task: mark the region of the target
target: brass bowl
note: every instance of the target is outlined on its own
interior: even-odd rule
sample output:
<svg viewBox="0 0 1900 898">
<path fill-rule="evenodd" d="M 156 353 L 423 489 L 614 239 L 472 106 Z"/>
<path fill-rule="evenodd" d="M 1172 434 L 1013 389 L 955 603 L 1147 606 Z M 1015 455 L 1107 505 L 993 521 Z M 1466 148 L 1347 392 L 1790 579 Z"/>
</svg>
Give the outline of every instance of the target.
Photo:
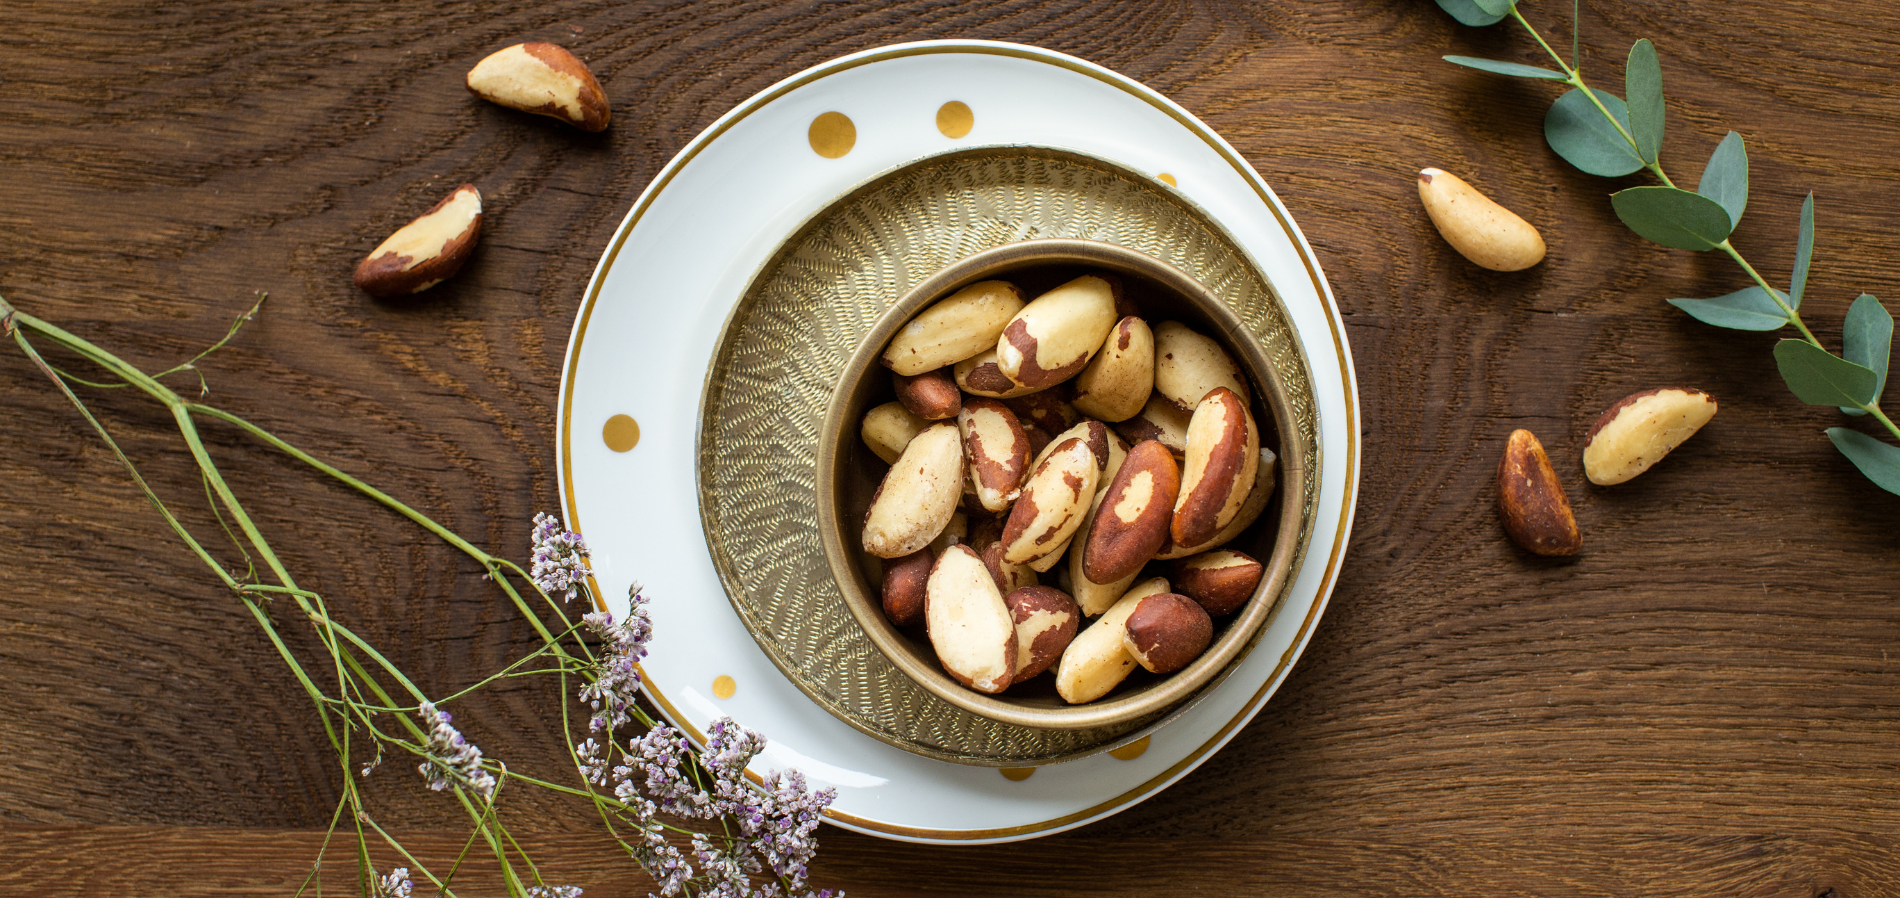
<svg viewBox="0 0 1900 898">
<path fill-rule="evenodd" d="M 926 278 L 878 319 L 849 360 L 830 401 L 819 439 L 816 488 L 819 532 L 827 562 L 850 611 L 878 650 L 909 678 L 940 699 L 982 717 L 1017 726 L 1061 730 L 1114 726 L 1157 715 L 1193 696 L 1230 665 L 1268 619 L 1293 568 L 1303 523 L 1298 497 L 1304 496 L 1306 473 L 1297 452 L 1284 451 L 1279 435 L 1299 433 L 1285 384 L 1260 343 L 1219 296 L 1181 270 L 1154 257 L 1118 245 L 1082 239 L 1044 239 L 1004 245 L 966 257 Z M 1150 321 L 1177 320 L 1218 341 L 1242 367 L 1254 389 L 1252 412 L 1260 427 L 1262 444 L 1279 455 L 1277 491 L 1259 520 L 1226 546 L 1260 559 L 1266 568 L 1255 594 L 1236 616 L 1218 623 L 1211 647 L 1187 668 L 1162 677 L 1137 668 L 1111 695 L 1091 703 L 1070 706 L 1055 693 L 1052 674 L 1045 674 L 996 696 L 979 693 L 958 684 L 942 668 L 929 641 L 891 625 L 880 608 L 881 561 L 862 551 L 860 530 L 865 512 L 887 466 L 870 451 L 858 434 L 865 411 L 894 398 L 890 373 L 877 361 L 894 333 L 927 305 L 971 283 L 992 278 L 1010 279 L 1032 297 L 1091 269 L 1122 274 L 1129 293 Z M 1166 562 L 1152 562 L 1141 576 L 1165 575 Z"/>
</svg>

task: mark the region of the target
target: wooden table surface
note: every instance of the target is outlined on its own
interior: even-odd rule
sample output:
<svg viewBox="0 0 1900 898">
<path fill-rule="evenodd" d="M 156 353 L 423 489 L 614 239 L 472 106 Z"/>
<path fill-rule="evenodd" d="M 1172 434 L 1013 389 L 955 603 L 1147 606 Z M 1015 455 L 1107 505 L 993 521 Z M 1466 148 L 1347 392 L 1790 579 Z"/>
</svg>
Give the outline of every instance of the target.
<svg viewBox="0 0 1900 898">
<path fill-rule="evenodd" d="M 1358 369 L 1365 448 L 1351 551 L 1326 615 L 1284 688 L 1227 748 L 1161 796 L 1080 831 L 1023 844 L 958 849 L 895 844 L 826 827 L 816 880 L 858 895 L 1897 895 L 1900 882 L 1900 501 L 1863 481 L 1820 435 L 1841 416 L 1797 403 L 1774 375 L 1770 335 L 1714 331 L 1662 302 L 1737 290 L 1745 281 L 1726 260 L 1648 245 L 1620 227 L 1604 195 L 1622 185 L 1573 172 L 1542 143 L 1542 113 L 1558 88 L 1471 73 L 1439 61 L 1447 52 L 1538 62 L 1521 31 L 1461 28 L 1428 0 L 1245 3 L 910 2 L 171 3 L 8 0 L 0 43 L 0 295 L 154 370 L 211 343 L 261 289 L 267 310 L 205 368 L 211 398 L 403 497 L 491 550 L 522 556 L 533 512 L 555 506 L 555 401 L 565 340 L 596 258 L 634 197 L 672 155 L 725 110 L 780 78 L 843 53 L 916 38 L 995 38 L 1045 46 L 1113 67 L 1168 94 L 1228 138 L 1278 192 L 1316 250 L 1342 309 Z M 164 527 L 74 412 L 8 343 L 0 352 L 0 682 L 0 892 L 9 895 L 288 895 L 315 855 L 338 776 L 309 706 L 252 622 Z M 1855 294 L 1897 295 L 1900 22 L 1882 1 L 1589 2 L 1582 11 L 1587 74 L 1616 89 L 1629 43 L 1647 35 L 1660 47 L 1671 104 L 1667 161 L 1687 180 L 1728 128 L 1748 138 L 1755 189 L 1736 244 L 1773 279 L 1788 276 L 1801 196 L 1816 193 L 1820 226 L 1807 317 L 1831 343 Z M 293 569 L 434 691 L 504 665 L 534 638 L 469 564 L 388 513 L 217 426 L 207 441 Z M 458 278 L 410 302 L 374 302 L 351 286 L 352 265 L 385 235 L 464 180 L 482 187 L 489 211 L 477 257 Z M 593 137 L 472 100 L 461 77 L 486 52 L 529 38 L 556 41 L 588 59 L 614 101 L 613 129 Z M 1646 476 L 1616 490 L 1586 487 L 1574 461 L 1594 415 L 1632 390 L 1679 383 L 1709 389 L 1723 404 L 1715 422 Z M 1482 272 L 1448 249 L 1420 208 L 1412 172 L 1428 164 L 1461 173 L 1544 230 L 1550 257 L 1524 274 Z M 1574 561 L 1528 557 L 1501 537 L 1491 480 L 1505 436 L 1530 427 L 1557 457 L 1587 543 Z M 512 818 L 551 869 L 596 896 L 644 895 L 650 886 L 573 803 L 522 795 Z M 553 685 L 529 679 L 476 701 L 461 715 L 476 742 L 519 767 L 560 770 Z M 214 528 L 167 416 L 133 396 L 88 391 L 87 397 L 192 527 Z M 433 858 L 453 854 L 467 830 L 417 776 L 373 780 L 372 807 Z M 1529 10 L 1554 39 L 1568 41 L 1567 3 Z M 332 852 L 332 892 L 347 890 L 349 857 Z"/>
</svg>

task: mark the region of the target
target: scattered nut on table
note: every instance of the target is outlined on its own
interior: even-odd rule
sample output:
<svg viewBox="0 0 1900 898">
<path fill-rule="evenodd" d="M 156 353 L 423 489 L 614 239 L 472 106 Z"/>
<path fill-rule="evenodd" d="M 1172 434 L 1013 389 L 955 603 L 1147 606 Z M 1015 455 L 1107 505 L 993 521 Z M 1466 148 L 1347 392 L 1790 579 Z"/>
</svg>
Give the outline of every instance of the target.
<svg viewBox="0 0 1900 898">
<path fill-rule="evenodd" d="M 471 254 L 479 236 L 482 219 L 481 195 L 472 184 L 463 184 L 429 210 L 393 233 L 366 256 L 355 269 L 354 280 L 357 287 L 372 296 L 385 299 L 414 294 L 433 286 L 458 272 Z"/>
<path fill-rule="evenodd" d="M 1580 549 L 1582 540 L 1566 495 L 1542 445 L 1529 430 L 1519 429 L 1511 433 L 1497 472 L 1498 511 L 1506 532 L 1521 547 L 1540 555 L 1565 556 L 1574 554 Z"/>
<path fill-rule="evenodd" d="M 1701 390 L 1683 387 L 1644 390 L 1627 396 L 1602 413 L 1587 432 L 1582 464 L 1588 479 L 1598 485 L 1613 485 L 1625 482 L 1641 474 L 1692 436 L 1716 414 L 1719 406 L 1714 398 Z"/>
<path fill-rule="evenodd" d="M 476 64 L 466 75 L 466 86 L 476 96 L 506 107 L 559 119 L 586 131 L 598 132 L 608 128 L 611 111 L 603 89 L 587 65 L 561 46 L 543 42 L 530 42 L 515 45 L 493 53 Z"/>
<path fill-rule="evenodd" d="M 1498 271 L 1516 271 L 1532 267 L 1544 258 L 1547 246 L 1536 228 L 1514 213 L 1493 201 L 1460 178 L 1435 168 L 1425 168 L 1418 175 L 1419 194 L 1428 214 L 1445 240 L 1475 265 Z"/>
</svg>

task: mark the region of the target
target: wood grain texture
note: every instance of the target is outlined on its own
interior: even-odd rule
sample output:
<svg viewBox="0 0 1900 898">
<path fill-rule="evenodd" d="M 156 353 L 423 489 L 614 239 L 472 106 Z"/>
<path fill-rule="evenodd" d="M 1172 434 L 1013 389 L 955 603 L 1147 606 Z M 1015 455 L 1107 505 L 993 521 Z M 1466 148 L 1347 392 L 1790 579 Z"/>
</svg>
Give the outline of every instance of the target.
<svg viewBox="0 0 1900 898">
<path fill-rule="evenodd" d="M 1745 281 L 1724 259 L 1648 246 L 1619 226 L 1604 194 L 1643 181 L 1576 174 L 1542 144 L 1542 113 L 1558 89 L 1450 67 L 1443 53 L 1538 61 L 1521 32 L 1459 27 L 1427 0 L 1300 2 L 546 2 L 530 5 L 10 0 L 0 42 L 0 295 L 152 369 L 190 357 L 265 289 L 267 311 L 206 367 L 212 399 L 394 492 L 490 550 L 523 555 L 530 516 L 554 503 L 554 404 L 566 334 L 600 249 L 652 173 L 724 110 L 784 76 L 838 55 L 899 40 L 968 36 L 1035 43 L 1105 64 L 1166 92 L 1229 139 L 1277 190 L 1317 251 L 1345 315 L 1362 393 L 1364 461 L 1353 547 L 1330 608 L 1288 683 L 1228 748 L 1158 798 L 1077 833 L 1020 845 L 955 849 L 908 847 L 827 828 L 819 882 L 863 894 L 1889 895 L 1900 881 L 1900 502 L 1863 481 L 1820 435 L 1841 416 L 1797 403 L 1773 375 L 1772 336 L 1713 331 L 1661 302 L 1730 292 Z M 15 351 L 1 351 L 0 678 L 0 891 L 9 894 L 289 894 L 313 857 L 341 774 L 271 647 L 173 538 L 80 420 Z M 1613 88 L 1632 40 L 1656 40 L 1670 97 L 1666 165 L 1687 183 L 1728 128 L 1748 138 L 1755 190 L 1735 244 L 1772 280 L 1786 280 L 1801 196 L 1816 192 L 1820 235 L 1805 313 L 1828 342 L 1855 294 L 1895 295 L 1900 29 L 1879 1 L 1591 2 L 1582 13 L 1587 75 Z M 215 426 L 208 443 L 294 571 L 436 692 L 518 656 L 533 635 L 460 558 L 354 496 Z M 354 291 L 348 275 L 363 253 L 463 180 L 480 185 L 489 211 L 480 248 L 459 277 L 415 299 L 382 304 Z M 566 45 L 595 68 L 616 108 L 611 130 L 591 136 L 470 99 L 461 75 L 488 51 L 537 38 Z M 1576 459 L 1595 414 L 1633 390 L 1678 384 L 1708 389 L 1723 405 L 1712 425 L 1634 483 L 1587 487 Z M 1479 271 L 1445 246 L 1417 202 L 1412 173 L 1428 165 L 1455 172 L 1543 229 L 1550 257 L 1522 274 Z M 1500 534 L 1489 480 L 1513 428 L 1536 431 L 1568 484 L 1586 546 L 1574 561 L 1527 557 Z M 526 769 L 558 770 L 553 689 L 525 680 L 473 701 L 457 718 L 486 750 Z M 515 819 L 590 896 L 647 893 L 571 803 L 520 794 Z M 166 418 L 134 397 L 90 392 L 87 397 L 194 529 L 216 532 Z M 439 797 L 394 768 L 376 775 L 373 810 L 438 857 L 460 847 Z M 1528 14 L 1567 44 L 1564 19 L 1550 3 Z"/>
</svg>

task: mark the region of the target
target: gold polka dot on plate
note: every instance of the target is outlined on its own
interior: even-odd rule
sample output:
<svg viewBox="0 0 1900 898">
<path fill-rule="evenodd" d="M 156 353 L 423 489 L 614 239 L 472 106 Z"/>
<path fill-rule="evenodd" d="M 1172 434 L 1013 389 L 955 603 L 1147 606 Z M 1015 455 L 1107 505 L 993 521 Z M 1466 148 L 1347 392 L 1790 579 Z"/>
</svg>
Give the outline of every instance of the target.
<svg viewBox="0 0 1900 898">
<path fill-rule="evenodd" d="M 1151 738 L 1149 735 L 1143 737 L 1127 745 L 1112 750 L 1108 753 L 1116 759 L 1126 761 L 1133 760 L 1143 755 L 1149 747 Z"/>
<path fill-rule="evenodd" d="M 736 682 L 732 677 L 725 675 L 720 675 L 713 680 L 712 688 L 714 695 L 720 699 L 726 699 L 732 697 L 736 691 Z"/>
<path fill-rule="evenodd" d="M 1178 186 L 1176 178 L 1171 174 L 1166 172 L 1158 174 L 1157 179 L 1172 186 Z"/>
<path fill-rule="evenodd" d="M 1012 781 L 1022 781 L 1027 779 L 1035 773 L 1036 768 L 1030 767 L 1028 768 L 1000 768 L 1000 772 L 1003 777 Z"/>
<path fill-rule="evenodd" d="M 826 158 L 840 158 L 849 153 L 855 144 L 856 134 L 855 125 L 849 117 L 840 112 L 830 111 L 817 116 L 808 128 L 808 139 L 811 147 L 819 155 Z"/>
<path fill-rule="evenodd" d="M 623 453 L 635 448 L 640 438 L 640 429 L 638 423 L 630 416 L 623 414 L 616 414 L 608 419 L 603 426 L 602 437 L 607 446 L 614 452 Z"/>
<path fill-rule="evenodd" d="M 936 115 L 936 125 L 939 131 L 947 137 L 955 139 L 965 137 L 973 127 L 973 113 L 968 105 L 960 101 L 950 101 L 940 107 Z"/>
</svg>

